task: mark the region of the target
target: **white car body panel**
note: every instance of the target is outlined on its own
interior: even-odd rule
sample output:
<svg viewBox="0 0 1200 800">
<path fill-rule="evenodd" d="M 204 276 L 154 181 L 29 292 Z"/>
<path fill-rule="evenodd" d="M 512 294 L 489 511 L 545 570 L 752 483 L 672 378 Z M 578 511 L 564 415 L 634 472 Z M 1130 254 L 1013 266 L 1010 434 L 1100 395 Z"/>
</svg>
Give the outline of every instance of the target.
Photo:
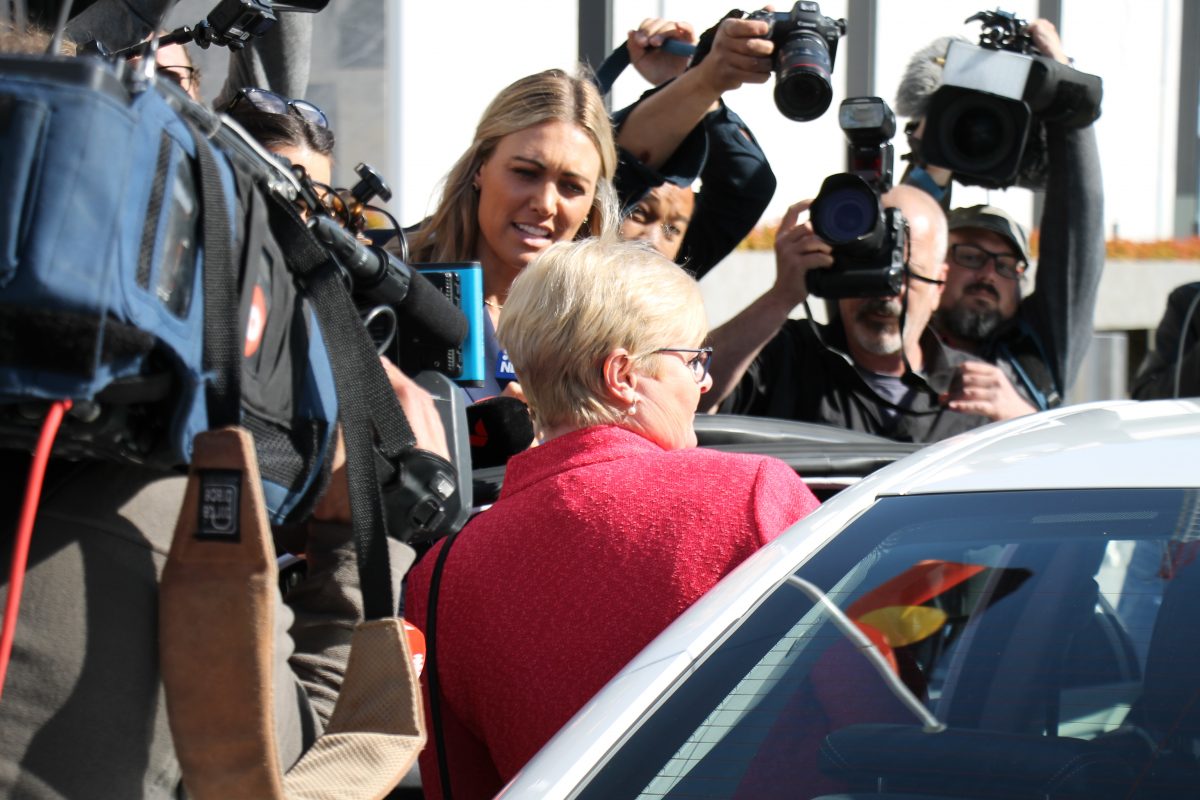
<svg viewBox="0 0 1200 800">
<path fill-rule="evenodd" d="M 704 652 L 759 601 L 880 496 L 894 495 L 1051 489 L 1200 487 L 1200 463 L 1181 454 L 1200 454 L 1200 402 L 1192 399 L 1149 402 L 1119 401 L 1070 406 L 993 425 L 933 444 L 875 473 L 836 496 L 742 564 L 659 635 L 568 722 L 497 796 L 509 798 L 566 798 Z"/>
</svg>

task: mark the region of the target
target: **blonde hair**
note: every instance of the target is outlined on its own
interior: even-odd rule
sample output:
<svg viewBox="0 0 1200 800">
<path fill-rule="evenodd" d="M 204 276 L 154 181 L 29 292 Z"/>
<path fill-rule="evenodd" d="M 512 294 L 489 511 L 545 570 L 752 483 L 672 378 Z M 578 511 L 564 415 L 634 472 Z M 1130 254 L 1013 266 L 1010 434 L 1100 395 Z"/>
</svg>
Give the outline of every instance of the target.
<svg viewBox="0 0 1200 800">
<path fill-rule="evenodd" d="M 8 21 L 0 22 L 0 53 L 39 55 L 44 55 L 53 38 L 52 32 L 33 26 L 28 27 L 19 31 Z M 76 43 L 64 36 L 61 40 L 57 55 L 76 56 Z"/>
<path fill-rule="evenodd" d="M 623 347 L 657 373 L 659 356 L 651 352 L 660 347 L 685 346 L 701 342 L 707 333 L 707 322 L 698 283 L 684 270 L 641 241 L 622 242 L 613 235 L 555 244 L 538 254 L 513 282 L 497 332 L 497 339 L 506 350 L 536 419 L 543 428 L 567 425 L 575 428 L 621 422 L 622 412 L 606 392 L 603 365 L 608 354 Z"/>
<path fill-rule="evenodd" d="M 617 158 L 612 128 L 601 97 L 592 82 L 584 77 L 570 75 L 563 70 L 551 69 L 521 79 L 509 85 L 492 100 L 480 120 L 472 143 L 448 173 L 437 210 L 413 237 L 412 250 L 415 261 L 456 261 L 474 258 L 478 243 L 478 195 L 472 187 L 475 176 L 505 136 L 552 120 L 575 124 L 589 136 L 600 155 L 601 171 L 588 219 L 580 229 L 577 239 L 612 231 L 618 223 L 619 208 L 612 180 L 616 170 Z"/>
</svg>

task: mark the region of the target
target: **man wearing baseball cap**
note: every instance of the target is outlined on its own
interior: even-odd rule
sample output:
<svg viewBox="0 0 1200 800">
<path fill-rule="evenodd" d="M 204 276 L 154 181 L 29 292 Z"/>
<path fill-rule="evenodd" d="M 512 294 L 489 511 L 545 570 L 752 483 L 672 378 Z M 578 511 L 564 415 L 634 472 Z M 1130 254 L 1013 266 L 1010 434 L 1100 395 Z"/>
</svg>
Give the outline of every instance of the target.
<svg viewBox="0 0 1200 800">
<path fill-rule="evenodd" d="M 1020 398 L 1014 397 L 1011 389 L 996 380 L 994 392 L 984 387 L 976 394 L 989 396 L 989 402 L 1014 404 L 1019 398 L 1031 406 L 1030 410 L 1041 410 L 1060 405 L 1065 391 L 1062 364 L 1079 362 L 1090 340 L 1095 292 L 1074 291 L 1083 288 L 1063 284 L 1068 275 L 1040 275 L 1036 292 L 1022 300 L 1030 256 L 1026 231 L 1007 213 L 996 206 L 978 205 L 954 210 L 949 214 L 949 247 L 947 253 L 947 281 L 941 303 L 931 324 L 946 343 L 994 364 L 1004 364 L 1016 377 L 1015 388 Z M 1062 264 L 1045 263 L 1044 270 L 1064 272 Z"/>
<path fill-rule="evenodd" d="M 1094 126 L 1068 127 L 1045 121 L 1044 197 L 1037 268 L 1031 292 L 1026 272 L 1031 256 L 1025 231 L 1004 210 L 988 205 L 957 208 L 948 213 L 950 247 L 947 253 L 947 285 L 931 326 L 949 345 L 982 358 L 986 363 L 968 368 L 959 398 L 947 402 L 951 409 L 972 413 L 996 414 L 998 405 L 1009 409 L 1002 416 L 1012 416 L 1018 403 L 1038 411 L 1060 405 L 1077 376 L 1092 339 L 1094 310 L 1105 259 L 1102 180 Z M 913 137 L 919 136 L 929 99 L 941 83 L 941 61 L 935 55 L 946 52 L 950 37 L 943 37 L 915 55 L 897 95 L 897 111 L 912 117 Z M 926 190 L 949 209 L 952 172 L 922 164 L 920 171 L 912 167 L 902 180 Z M 1053 23 L 1038 18 L 1027 29 L 1037 51 L 1064 64 L 1070 63 Z M 1015 390 L 1000 378 L 1003 371 L 1013 377 Z"/>
<path fill-rule="evenodd" d="M 952 346 L 982 356 L 988 355 L 986 346 L 1001 327 L 1016 316 L 1021 297 L 1021 284 L 1029 264 L 1027 238 L 1022 227 L 1003 210 L 994 206 L 978 205 L 953 210 L 948 217 L 950 244 L 947 252 L 948 278 L 940 310 L 936 317 L 938 330 Z"/>
</svg>

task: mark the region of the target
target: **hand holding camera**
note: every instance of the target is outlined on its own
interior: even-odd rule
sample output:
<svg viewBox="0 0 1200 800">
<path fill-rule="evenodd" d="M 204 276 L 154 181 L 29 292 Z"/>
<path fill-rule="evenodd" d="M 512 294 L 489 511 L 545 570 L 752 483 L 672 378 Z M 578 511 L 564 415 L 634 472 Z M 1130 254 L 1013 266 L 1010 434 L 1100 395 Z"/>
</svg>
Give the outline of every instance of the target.
<svg viewBox="0 0 1200 800">
<path fill-rule="evenodd" d="M 1038 18 L 1027 26 L 1026 31 L 1032 42 L 1033 47 L 1042 55 L 1051 58 L 1060 63 L 1070 65 L 1070 59 L 1066 54 L 1056 28 L 1053 23 L 1046 19 Z"/>
<path fill-rule="evenodd" d="M 775 46 L 766 36 L 771 28 L 764 20 L 729 17 L 718 24 L 711 50 L 694 68 L 715 98 L 746 83 L 765 83 L 771 75 L 772 63 L 771 57 Z"/>
<path fill-rule="evenodd" d="M 809 295 L 808 278 L 809 270 L 825 270 L 834 265 L 833 247 L 817 236 L 810 221 L 799 223 L 799 216 L 810 209 L 813 201 L 807 198 L 790 206 L 778 228 L 775 239 L 776 267 L 776 278 L 772 292 L 792 307 L 804 302 Z"/>
</svg>

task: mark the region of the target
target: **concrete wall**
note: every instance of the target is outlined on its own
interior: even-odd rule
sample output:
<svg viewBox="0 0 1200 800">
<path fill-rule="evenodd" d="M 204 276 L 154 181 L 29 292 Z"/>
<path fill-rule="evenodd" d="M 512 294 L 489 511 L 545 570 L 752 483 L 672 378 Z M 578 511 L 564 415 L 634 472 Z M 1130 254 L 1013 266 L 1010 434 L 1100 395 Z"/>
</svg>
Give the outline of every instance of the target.
<svg viewBox="0 0 1200 800">
<path fill-rule="evenodd" d="M 1095 326 L 1098 331 L 1123 331 L 1155 328 L 1162 315 L 1169 292 L 1180 284 L 1200 280 L 1200 261 L 1114 261 L 1106 263 L 1101 283 L 1095 318 Z M 710 324 L 714 327 L 726 321 L 772 285 L 774 274 L 774 253 L 763 251 L 737 251 L 710 272 L 700 283 Z M 814 308 L 814 316 L 820 318 L 819 309 Z M 803 317 L 802 308 L 793 315 Z"/>
<path fill-rule="evenodd" d="M 1067 395 L 1071 402 L 1126 397 L 1128 374 L 1138 366 L 1130 360 L 1139 357 L 1130 346 L 1129 333 L 1155 330 L 1165 309 L 1167 296 L 1177 285 L 1200 280 L 1200 261 L 1111 261 L 1106 264 L 1100 287 L 1095 316 L 1096 335 L 1075 386 Z M 773 252 L 737 251 L 701 279 L 701 286 L 710 325 L 714 328 L 728 320 L 771 286 L 775 276 Z M 814 318 L 822 322 L 826 320 L 823 301 L 814 298 L 810 303 Z M 803 307 L 797 307 L 791 315 L 796 318 L 804 317 Z"/>
</svg>

